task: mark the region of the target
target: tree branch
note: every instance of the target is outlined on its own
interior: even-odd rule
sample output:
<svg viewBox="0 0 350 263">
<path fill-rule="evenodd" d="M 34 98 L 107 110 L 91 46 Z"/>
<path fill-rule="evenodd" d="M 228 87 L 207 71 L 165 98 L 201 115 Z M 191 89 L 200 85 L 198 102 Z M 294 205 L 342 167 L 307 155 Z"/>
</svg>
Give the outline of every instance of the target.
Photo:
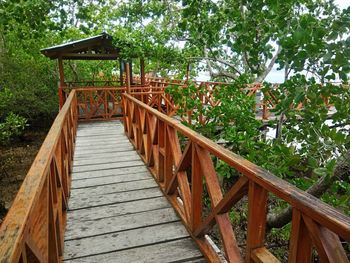
<svg viewBox="0 0 350 263">
<path fill-rule="evenodd" d="M 227 66 L 228 66 L 234 70 L 237 74 L 241 75 L 241 73 L 236 67 L 236 66 L 231 63 L 229 63 L 229 62 L 222 59 L 216 58 L 212 58 L 207 56 L 207 52 L 205 52 L 205 57 L 190 57 L 187 59 L 198 60 L 209 60 L 213 61 L 218 62 Z"/>
<path fill-rule="evenodd" d="M 345 154 L 338 159 L 334 172 L 333 176 L 329 179 L 327 175 L 322 177 L 313 185 L 309 188 L 306 192 L 318 198 L 322 196 L 331 186 L 337 180 L 349 181 L 350 171 L 350 149 Z M 290 222 L 292 217 L 292 208 L 293 207 L 289 206 L 277 214 L 268 214 L 267 219 L 267 226 L 269 229 L 274 228 L 281 228 Z"/>
<path fill-rule="evenodd" d="M 276 60 L 282 49 L 281 45 L 279 45 L 276 53 L 272 58 L 269 64 L 262 74 L 255 79 L 256 80 L 254 81 L 259 83 L 263 81 L 270 72 L 272 69 L 276 61 Z"/>
</svg>

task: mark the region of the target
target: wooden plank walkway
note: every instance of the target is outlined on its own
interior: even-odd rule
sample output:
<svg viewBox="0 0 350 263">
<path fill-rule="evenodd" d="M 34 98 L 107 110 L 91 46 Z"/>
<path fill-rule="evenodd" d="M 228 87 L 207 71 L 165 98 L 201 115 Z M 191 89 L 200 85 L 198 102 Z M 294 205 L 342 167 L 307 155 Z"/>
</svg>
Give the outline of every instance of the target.
<svg viewBox="0 0 350 263">
<path fill-rule="evenodd" d="M 118 121 L 81 123 L 78 128 L 72 178 L 72 186 L 65 237 L 64 262 L 78 263 L 86 262 L 206 262 L 201 253 L 170 205 L 165 198 L 142 161 L 125 135 L 123 125 Z"/>
</svg>

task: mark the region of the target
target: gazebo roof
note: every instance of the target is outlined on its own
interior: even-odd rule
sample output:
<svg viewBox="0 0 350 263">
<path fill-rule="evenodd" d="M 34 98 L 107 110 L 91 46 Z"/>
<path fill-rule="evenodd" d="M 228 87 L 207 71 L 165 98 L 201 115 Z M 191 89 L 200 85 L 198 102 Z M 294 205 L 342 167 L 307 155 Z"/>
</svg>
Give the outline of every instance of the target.
<svg viewBox="0 0 350 263">
<path fill-rule="evenodd" d="M 62 58 L 63 59 L 91 60 L 112 60 L 118 58 L 120 49 L 114 46 L 112 42 L 113 39 L 112 36 L 104 32 L 99 35 L 75 41 L 70 42 L 63 44 L 46 48 L 41 50 L 41 53 L 48 57 L 52 59 Z"/>
</svg>

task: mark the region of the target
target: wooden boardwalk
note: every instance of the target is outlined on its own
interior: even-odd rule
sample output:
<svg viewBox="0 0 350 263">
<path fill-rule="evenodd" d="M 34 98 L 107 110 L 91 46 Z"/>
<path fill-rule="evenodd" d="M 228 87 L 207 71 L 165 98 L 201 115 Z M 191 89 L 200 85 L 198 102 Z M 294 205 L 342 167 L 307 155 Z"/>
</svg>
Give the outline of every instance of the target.
<svg viewBox="0 0 350 263">
<path fill-rule="evenodd" d="M 78 127 L 72 177 L 72 187 L 67 220 L 67 226 L 65 235 L 64 262 L 165 262 L 206 262 L 180 220 L 152 177 L 139 156 L 125 135 L 123 125 L 118 121 L 81 123 Z"/>
</svg>

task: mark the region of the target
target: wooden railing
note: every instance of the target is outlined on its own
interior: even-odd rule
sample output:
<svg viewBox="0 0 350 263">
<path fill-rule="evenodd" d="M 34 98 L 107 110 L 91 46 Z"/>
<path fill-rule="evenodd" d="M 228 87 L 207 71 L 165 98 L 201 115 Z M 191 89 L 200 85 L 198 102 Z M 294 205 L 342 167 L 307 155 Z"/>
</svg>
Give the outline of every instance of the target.
<svg viewBox="0 0 350 263">
<path fill-rule="evenodd" d="M 208 106 L 215 107 L 220 105 L 220 100 L 215 97 L 215 90 L 232 85 L 231 83 L 219 82 L 197 81 L 191 81 L 191 85 L 195 87 L 196 92 L 191 94 L 191 98 L 194 100 L 199 100 L 204 108 Z M 260 83 L 251 84 L 245 86 L 247 87 L 240 89 L 248 96 L 255 97 L 258 92 L 263 96 L 260 101 L 255 103 L 253 110 L 261 113 L 261 116 L 256 117 L 267 121 L 271 115 L 271 110 L 275 108 L 277 101 L 276 99 L 270 91 L 262 92 L 263 85 Z M 159 78 L 146 78 L 147 84 L 151 87 L 155 87 L 164 92 L 170 86 L 177 86 L 183 88 L 188 87 L 188 82 L 177 80 L 170 80 Z M 167 94 L 167 100 L 158 99 L 158 101 L 162 103 L 162 105 L 166 105 L 166 108 L 171 110 L 170 114 L 171 116 L 176 115 L 176 111 L 181 107 L 179 105 L 175 104 L 170 95 L 171 94 Z M 182 121 L 192 124 L 194 112 L 199 110 L 196 105 L 192 108 L 188 108 L 186 114 L 181 115 Z M 204 126 L 208 120 L 206 115 L 201 112 L 197 113 L 199 122 Z M 157 97 L 164 97 L 165 95 L 159 93 Z"/>
<path fill-rule="evenodd" d="M 106 80 L 89 80 L 71 81 L 65 81 L 65 86 L 68 88 L 77 88 L 96 87 L 119 87 L 120 85 L 120 80 L 118 79 L 110 79 Z"/>
<path fill-rule="evenodd" d="M 99 88 L 101 87 L 90 87 L 88 88 L 79 88 L 73 89 L 76 91 L 78 111 L 78 117 L 80 121 L 101 120 L 106 120 L 121 119 L 123 115 L 122 110 L 122 94 L 128 91 L 126 87 L 113 88 L 109 87 Z M 171 116 L 175 115 L 177 108 L 172 108 L 173 104 L 169 94 L 166 94 L 162 88 L 149 86 L 135 86 L 130 88 L 130 93 L 136 98 L 154 108 L 156 108 L 160 111 Z"/>
<path fill-rule="evenodd" d="M 26 177 L 11 207 L 0 228 L 0 262 L 23 263 L 31 262 L 50 263 L 61 262 L 63 250 L 64 234 L 67 204 L 70 190 L 70 184 L 72 164 L 78 115 L 77 112 L 77 103 L 75 91 L 70 94 L 65 104 L 56 118 Z"/>
<path fill-rule="evenodd" d="M 88 120 L 92 119 L 92 115 L 96 115 L 95 119 L 112 119 L 120 116 L 115 114 L 115 110 L 107 107 L 99 108 L 96 106 L 101 105 L 98 93 L 104 93 L 104 90 L 109 90 L 109 94 L 115 89 L 120 91 L 115 93 L 116 101 L 120 101 L 119 95 L 127 90 L 126 86 L 120 86 L 119 80 L 87 80 L 85 81 L 65 82 L 65 86 L 59 88 L 61 99 L 60 105 L 62 105 L 72 89 L 84 90 L 86 98 L 79 96 L 80 104 L 81 107 L 88 104 L 86 99 L 89 99 L 92 108 L 80 109 L 80 119 Z M 138 99 L 152 107 L 156 108 L 160 111 L 169 116 L 177 115 L 177 111 L 181 105 L 176 105 L 170 94 L 166 93 L 165 90 L 169 85 L 176 86 L 183 88 L 187 87 L 187 82 L 182 80 L 170 80 L 162 78 L 146 78 L 146 85 L 142 86 L 138 78 L 134 76 L 134 85 L 131 86 L 130 90 Z M 210 82 L 196 81 L 191 83 L 196 86 L 197 91 L 192 95 L 192 99 L 199 98 L 204 106 L 216 106 L 220 104 L 220 100 L 215 99 L 214 93 L 216 89 L 231 84 L 222 82 Z M 254 106 L 254 110 L 257 109 L 261 111 L 261 117 L 265 120 L 269 118 L 271 109 L 275 107 L 275 102 L 269 94 L 265 94 L 264 100 L 258 103 Z M 248 96 L 255 96 L 262 88 L 262 84 L 253 84 L 248 86 L 244 90 Z M 182 120 L 190 124 L 193 122 L 193 113 L 199 109 L 196 108 L 187 110 L 186 115 L 181 115 Z M 199 113 L 199 122 L 204 125 L 207 120 L 205 114 Z M 94 114 L 95 110 L 101 114 Z M 117 106 L 119 113 L 120 106 Z M 88 90 L 92 91 L 88 94 Z M 112 99 L 110 102 L 113 104 Z M 100 92 L 95 91 L 100 90 Z"/>
<path fill-rule="evenodd" d="M 248 204 L 247 227 L 247 239 L 243 253 L 246 262 L 279 262 L 275 256 L 268 250 L 265 243 L 268 196 L 271 194 L 287 202 L 293 208 L 293 215 L 289 246 L 289 262 L 298 263 L 311 262 L 312 252 L 316 250 L 321 262 L 348 262 L 347 256 L 340 239 L 350 242 L 350 218 L 323 202 L 237 155 L 227 150 L 181 124 L 175 120 L 146 105 L 128 94 L 123 94 L 124 100 L 124 127 L 127 135 L 151 172 L 162 190 L 181 218 L 187 229 L 203 253 L 210 262 L 221 262 L 220 258 L 205 236 L 216 224 L 219 230 L 226 260 L 230 262 L 242 262 L 242 257 L 228 213 L 235 204 L 245 196 Z M 223 161 L 238 171 L 241 175 L 237 182 L 225 194 L 221 189 L 212 159 L 215 158 Z M 204 212 L 203 194 L 208 193 L 210 200 L 209 212 Z"/>
<path fill-rule="evenodd" d="M 122 101 L 121 94 L 126 91 L 125 87 L 117 88 L 101 88 L 96 87 L 92 88 L 81 88 L 75 89 L 77 98 L 78 116 L 79 120 L 83 121 L 96 120 L 109 120 L 114 119 L 121 118 L 123 114 L 122 112 L 121 99 Z"/>
</svg>

